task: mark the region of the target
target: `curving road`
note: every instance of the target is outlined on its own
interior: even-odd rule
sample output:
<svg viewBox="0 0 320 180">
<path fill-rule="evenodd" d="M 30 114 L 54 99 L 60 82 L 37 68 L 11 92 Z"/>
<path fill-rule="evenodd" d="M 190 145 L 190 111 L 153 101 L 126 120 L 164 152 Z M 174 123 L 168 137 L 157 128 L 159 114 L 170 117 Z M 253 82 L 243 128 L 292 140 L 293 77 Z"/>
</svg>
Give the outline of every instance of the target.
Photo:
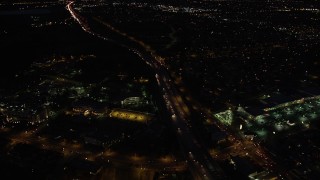
<svg viewBox="0 0 320 180">
<path fill-rule="evenodd" d="M 198 141 L 190 130 L 189 119 L 188 121 L 189 114 L 189 110 L 187 106 L 183 101 L 181 96 L 176 89 L 175 85 L 172 80 L 167 69 L 163 63 L 163 59 L 154 52 L 151 47 L 119 30 L 109 24 L 94 17 L 94 20 L 103 25 L 111 32 L 116 35 L 126 39 L 124 42 L 116 41 L 120 45 L 139 55 L 153 70 L 155 72 L 158 85 L 161 90 L 169 112 L 171 113 L 172 120 L 171 118 L 172 125 L 177 131 L 177 137 L 184 155 L 188 163 L 188 165 L 194 179 L 221 179 L 224 175 L 221 169 L 213 160 L 208 152 L 204 147 L 200 145 Z M 66 9 L 67 8 L 74 20 L 76 20 L 85 32 L 91 34 L 104 40 L 109 40 L 109 38 L 96 32 L 90 28 L 86 19 L 75 11 L 74 6 L 74 1 L 67 3 Z"/>
</svg>

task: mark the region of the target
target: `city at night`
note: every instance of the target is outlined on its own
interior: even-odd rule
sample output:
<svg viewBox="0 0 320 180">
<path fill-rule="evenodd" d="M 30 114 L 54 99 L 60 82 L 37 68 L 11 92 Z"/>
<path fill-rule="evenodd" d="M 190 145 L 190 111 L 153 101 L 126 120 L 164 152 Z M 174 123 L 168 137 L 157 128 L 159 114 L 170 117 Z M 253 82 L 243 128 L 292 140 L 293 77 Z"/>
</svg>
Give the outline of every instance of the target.
<svg viewBox="0 0 320 180">
<path fill-rule="evenodd" d="M 316 180 L 320 178 L 320 3 L 316 0 L 0 0 L 0 179 L 95 180 L 298 180 Z"/>
</svg>

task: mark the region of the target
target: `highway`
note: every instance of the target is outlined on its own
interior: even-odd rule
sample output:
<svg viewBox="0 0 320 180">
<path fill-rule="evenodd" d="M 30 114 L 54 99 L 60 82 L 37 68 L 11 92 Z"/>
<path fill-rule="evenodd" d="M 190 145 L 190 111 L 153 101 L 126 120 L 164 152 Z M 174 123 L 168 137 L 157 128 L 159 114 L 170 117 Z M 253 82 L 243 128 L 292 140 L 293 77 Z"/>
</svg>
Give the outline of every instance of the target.
<svg viewBox="0 0 320 180">
<path fill-rule="evenodd" d="M 137 39 L 122 32 L 111 25 L 96 18 L 94 20 L 105 26 L 108 30 L 127 40 L 123 42 L 116 41 L 117 43 L 138 55 L 143 60 L 152 68 L 155 74 L 159 88 L 161 89 L 167 108 L 170 113 L 172 125 L 177 131 L 177 138 L 179 142 L 185 158 L 188 164 L 188 166 L 194 179 L 222 179 L 224 175 L 220 168 L 212 158 L 206 149 L 200 144 L 191 131 L 188 118 L 189 118 L 189 110 L 187 106 L 183 101 L 172 80 L 166 67 L 163 62 L 163 58 L 157 55 L 155 51 L 149 46 L 138 40 Z M 91 29 L 87 22 L 88 21 L 74 10 L 74 1 L 70 1 L 66 7 L 75 21 L 79 23 L 83 30 L 88 33 L 104 40 L 110 40 L 111 38 L 100 34 Z"/>
</svg>

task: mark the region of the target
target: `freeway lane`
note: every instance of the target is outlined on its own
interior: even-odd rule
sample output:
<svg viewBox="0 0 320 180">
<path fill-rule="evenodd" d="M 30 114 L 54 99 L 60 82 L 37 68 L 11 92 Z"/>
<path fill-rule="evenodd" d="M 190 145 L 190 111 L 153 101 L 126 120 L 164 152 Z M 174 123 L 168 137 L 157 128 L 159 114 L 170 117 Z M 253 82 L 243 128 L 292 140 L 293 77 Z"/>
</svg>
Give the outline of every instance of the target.
<svg viewBox="0 0 320 180">
<path fill-rule="evenodd" d="M 178 132 L 177 135 L 179 140 L 182 145 L 182 148 L 187 155 L 188 161 L 191 171 L 198 171 L 194 173 L 198 175 L 201 174 L 201 178 L 206 179 L 213 179 L 211 178 L 217 179 L 222 178 L 221 172 L 223 171 L 220 168 L 211 158 L 211 157 L 205 148 L 202 147 L 192 133 L 189 127 L 187 106 L 181 99 L 181 97 L 174 88 L 174 84 L 170 81 L 166 81 L 169 77 L 164 69 L 161 76 L 158 75 L 156 76 L 160 87 L 163 88 L 163 92 L 167 95 L 167 101 L 169 105 L 169 110 L 171 111 L 175 118 L 172 119 L 172 124 L 176 127 Z"/>
<path fill-rule="evenodd" d="M 152 68 L 156 75 L 158 85 L 162 92 L 169 111 L 172 117 L 172 126 L 178 130 L 177 137 L 183 151 L 184 155 L 187 160 L 189 168 L 195 180 L 196 179 L 219 179 L 223 178 L 223 174 L 219 166 L 214 162 L 206 149 L 200 145 L 195 137 L 191 132 L 189 128 L 188 117 L 189 114 L 187 105 L 183 101 L 171 79 L 161 57 L 156 55 L 155 51 L 151 49 L 151 47 L 131 36 L 118 30 L 112 26 L 96 18 L 95 19 L 96 21 L 104 25 L 110 31 L 127 39 L 128 42 L 117 42 L 117 43 L 133 52 L 137 54 Z M 104 40 L 109 40 L 111 39 L 98 33 L 91 29 L 85 19 L 74 10 L 74 3 L 72 0 L 66 7 L 72 16 L 80 25 L 84 31 Z M 130 46 L 127 45 L 130 40 Z M 133 48 L 131 44 L 135 45 Z"/>
</svg>

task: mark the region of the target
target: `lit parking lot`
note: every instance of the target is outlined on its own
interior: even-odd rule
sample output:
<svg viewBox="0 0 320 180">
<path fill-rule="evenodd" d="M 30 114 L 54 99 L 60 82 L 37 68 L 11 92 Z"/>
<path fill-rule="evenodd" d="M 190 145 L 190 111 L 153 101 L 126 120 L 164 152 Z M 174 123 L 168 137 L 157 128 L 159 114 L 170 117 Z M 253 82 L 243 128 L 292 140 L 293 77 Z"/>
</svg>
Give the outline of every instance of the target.
<svg viewBox="0 0 320 180">
<path fill-rule="evenodd" d="M 141 122 L 147 122 L 151 120 L 152 119 L 152 115 L 145 113 L 132 111 L 119 109 L 114 109 L 116 110 L 112 110 L 111 114 L 110 112 L 110 117 L 119 119 L 132 121 Z"/>
</svg>

